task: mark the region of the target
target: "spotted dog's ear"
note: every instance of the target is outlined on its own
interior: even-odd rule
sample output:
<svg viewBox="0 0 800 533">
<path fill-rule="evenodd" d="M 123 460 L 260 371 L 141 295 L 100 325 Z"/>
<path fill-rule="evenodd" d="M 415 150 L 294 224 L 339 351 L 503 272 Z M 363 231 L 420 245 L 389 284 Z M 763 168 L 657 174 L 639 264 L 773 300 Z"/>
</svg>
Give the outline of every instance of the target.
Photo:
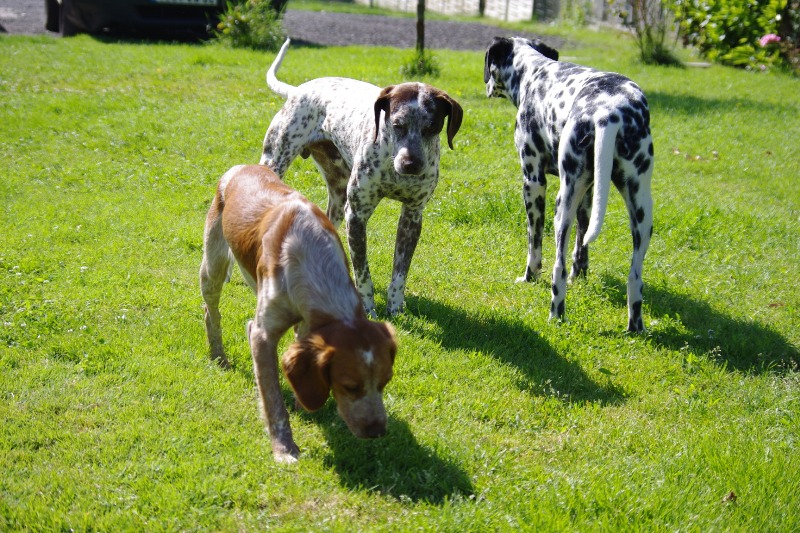
<svg viewBox="0 0 800 533">
<path fill-rule="evenodd" d="M 488 83 L 491 77 L 491 72 L 490 68 L 492 64 L 499 65 L 506 61 L 513 51 L 513 42 L 511 39 L 500 37 L 494 37 L 487 49 L 485 56 L 484 79 L 484 83 Z"/>
<path fill-rule="evenodd" d="M 451 97 L 445 92 L 438 89 L 434 98 L 444 107 L 446 116 L 448 117 L 447 132 L 448 145 L 451 150 L 453 149 L 453 139 L 461 125 L 463 117 L 463 111 L 459 103 Z"/>
<path fill-rule="evenodd" d="M 535 40 L 530 41 L 532 47 L 538 52 L 551 60 L 558 61 L 559 57 L 559 52 L 538 39 L 533 39 Z"/>
<path fill-rule="evenodd" d="M 293 343 L 282 357 L 282 365 L 286 376 L 300 404 L 309 411 L 315 411 L 322 407 L 327 400 L 330 392 L 329 364 L 334 352 L 333 347 L 329 346 L 320 335 L 313 335 L 305 339 Z"/>
<path fill-rule="evenodd" d="M 386 86 L 381 92 L 374 104 L 375 122 L 375 133 L 373 143 L 377 142 L 380 125 L 380 116 L 382 111 L 388 116 L 390 110 L 391 94 L 396 86 Z"/>
</svg>

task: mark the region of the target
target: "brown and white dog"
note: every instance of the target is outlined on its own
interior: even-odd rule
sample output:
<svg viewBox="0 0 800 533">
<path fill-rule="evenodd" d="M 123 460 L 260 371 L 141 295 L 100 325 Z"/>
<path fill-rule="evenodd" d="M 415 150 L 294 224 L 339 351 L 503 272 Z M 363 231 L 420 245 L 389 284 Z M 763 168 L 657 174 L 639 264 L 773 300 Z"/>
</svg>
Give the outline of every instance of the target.
<svg viewBox="0 0 800 533">
<path fill-rule="evenodd" d="M 205 304 L 205 325 L 212 358 L 223 367 L 229 367 L 222 343 L 219 302 L 223 285 L 229 279 L 234 259 L 238 264 L 244 278 L 257 295 L 256 313 L 247 330 L 258 388 L 275 459 L 280 462 L 295 462 L 300 452 L 293 438 L 279 382 L 277 350 L 281 337 L 294 325 L 296 338 L 282 358 L 283 369 L 299 403 L 311 412 L 323 406 L 332 390 L 339 413 L 352 433 L 359 438 L 373 438 L 386 434 L 387 417 L 382 398 L 382 391 L 391 378 L 397 347 L 393 328 L 389 324 L 370 321 L 367 317 L 350 275 L 343 247 L 334 226 L 320 209 L 281 181 L 268 167 L 260 165 L 234 166 L 221 177 L 205 223 L 203 260 L 200 270 L 200 285 Z"/>
</svg>

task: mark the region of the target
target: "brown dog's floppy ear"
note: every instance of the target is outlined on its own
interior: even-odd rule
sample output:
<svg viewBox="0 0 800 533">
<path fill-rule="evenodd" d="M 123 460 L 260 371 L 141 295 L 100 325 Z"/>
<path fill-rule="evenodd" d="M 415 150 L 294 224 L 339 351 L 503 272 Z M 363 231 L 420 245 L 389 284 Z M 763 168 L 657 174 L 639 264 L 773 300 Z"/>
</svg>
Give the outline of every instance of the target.
<svg viewBox="0 0 800 533">
<path fill-rule="evenodd" d="M 300 404 L 308 411 L 315 411 L 322 407 L 328 399 L 330 388 L 330 381 L 328 368 L 334 349 L 326 344 L 321 336 L 315 335 L 291 344 L 282 358 L 282 364 L 284 372 Z"/>
<path fill-rule="evenodd" d="M 394 328 L 391 323 L 387 322 L 378 322 L 379 328 L 390 343 L 390 353 L 392 364 L 394 364 L 395 359 L 397 351 L 397 344 L 396 333 Z"/>
<path fill-rule="evenodd" d="M 452 141 L 459 129 L 461 125 L 463 117 L 463 111 L 460 105 L 444 91 L 440 89 L 432 88 L 434 97 L 440 106 L 444 109 L 444 113 L 448 118 L 447 133 L 448 145 L 452 151 L 453 148 Z"/>
<path fill-rule="evenodd" d="M 375 122 L 375 133 L 373 143 L 377 142 L 379 131 L 381 110 L 388 116 L 390 109 L 391 94 L 395 86 L 386 86 L 381 92 L 374 104 Z"/>
</svg>

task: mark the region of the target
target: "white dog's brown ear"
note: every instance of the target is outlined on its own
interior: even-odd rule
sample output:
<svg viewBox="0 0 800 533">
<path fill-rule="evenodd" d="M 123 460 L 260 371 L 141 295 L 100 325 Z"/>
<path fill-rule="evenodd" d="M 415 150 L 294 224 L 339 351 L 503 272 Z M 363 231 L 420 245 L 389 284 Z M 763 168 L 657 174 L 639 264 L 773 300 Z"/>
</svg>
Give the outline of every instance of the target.
<svg viewBox="0 0 800 533">
<path fill-rule="evenodd" d="M 461 125 L 463 117 L 463 111 L 459 103 L 447 95 L 445 95 L 445 100 L 450 104 L 450 111 L 448 119 L 447 133 L 448 145 L 451 150 L 453 149 L 453 139 Z"/>
<path fill-rule="evenodd" d="M 391 94 L 394 90 L 394 86 L 386 86 L 381 92 L 374 104 L 375 122 L 375 133 L 373 143 L 377 142 L 380 125 L 380 116 L 382 111 L 388 116 L 390 109 Z"/>
<path fill-rule="evenodd" d="M 282 364 L 284 372 L 300 404 L 308 411 L 316 411 L 324 405 L 328 398 L 330 391 L 329 363 L 334 351 L 332 347 L 328 346 L 320 336 L 312 336 L 306 339 L 293 343 L 282 357 Z"/>
</svg>

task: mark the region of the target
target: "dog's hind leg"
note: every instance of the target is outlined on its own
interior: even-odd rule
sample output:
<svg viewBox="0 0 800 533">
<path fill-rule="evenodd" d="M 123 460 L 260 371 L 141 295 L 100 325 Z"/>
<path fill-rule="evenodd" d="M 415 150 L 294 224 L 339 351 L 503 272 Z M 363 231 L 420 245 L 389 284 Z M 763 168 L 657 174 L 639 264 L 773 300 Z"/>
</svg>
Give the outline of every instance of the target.
<svg viewBox="0 0 800 533">
<path fill-rule="evenodd" d="M 347 197 L 347 187 L 351 170 L 335 145 L 330 140 L 311 144 L 308 149 L 315 163 L 322 174 L 327 185 L 328 195 L 326 214 L 336 228 L 338 229 L 344 218 L 344 210 Z"/>
<path fill-rule="evenodd" d="M 588 228 L 592 204 L 592 190 L 590 187 L 585 195 L 577 210 L 576 217 L 576 236 L 575 245 L 572 258 L 573 258 L 570 276 L 570 281 L 577 279 L 579 277 L 586 277 L 588 273 L 589 261 L 589 245 L 583 243 L 586 232 Z"/>
<path fill-rule="evenodd" d="M 550 318 L 564 319 L 565 311 L 565 304 L 567 285 L 566 253 L 572 224 L 579 210 L 583 212 L 582 217 L 586 215 L 587 205 L 585 198 L 590 185 L 591 175 L 585 171 L 585 152 L 567 142 L 561 142 L 558 153 L 560 186 L 555 205 L 554 229 L 556 246 L 551 288 L 552 294 L 550 313 Z M 562 139 L 572 139 L 576 124 L 568 122 L 562 133 Z M 579 221 L 577 252 L 580 256 L 583 234 L 588 226 L 588 221 L 582 228 Z"/>
<path fill-rule="evenodd" d="M 648 163 L 640 163 L 637 168 L 636 163 L 629 161 L 624 161 L 623 166 L 627 179 L 618 187 L 624 198 L 629 216 L 633 250 L 631 264 L 627 282 L 628 326 L 628 332 L 640 332 L 644 330 L 642 314 L 643 288 L 643 264 L 653 232 L 653 205 L 651 193 L 652 159 L 646 158 Z"/>
<path fill-rule="evenodd" d="M 203 257 L 199 273 L 201 293 L 204 300 L 204 315 L 205 327 L 210 350 L 210 357 L 223 368 L 229 368 L 230 364 L 225 355 L 222 339 L 221 322 L 219 307 L 220 296 L 225 282 L 229 279 L 233 261 L 230 250 L 222 232 L 221 213 L 218 207 L 218 200 L 215 198 L 208 214 L 204 234 L 204 246 Z"/>
<path fill-rule="evenodd" d="M 319 118 L 313 109 L 302 112 L 295 110 L 287 103 L 278 112 L 273 119 L 265 135 L 260 163 L 269 167 L 282 178 L 293 161 L 309 143 L 321 140 L 312 138 L 315 131 L 318 127 Z"/>
</svg>

